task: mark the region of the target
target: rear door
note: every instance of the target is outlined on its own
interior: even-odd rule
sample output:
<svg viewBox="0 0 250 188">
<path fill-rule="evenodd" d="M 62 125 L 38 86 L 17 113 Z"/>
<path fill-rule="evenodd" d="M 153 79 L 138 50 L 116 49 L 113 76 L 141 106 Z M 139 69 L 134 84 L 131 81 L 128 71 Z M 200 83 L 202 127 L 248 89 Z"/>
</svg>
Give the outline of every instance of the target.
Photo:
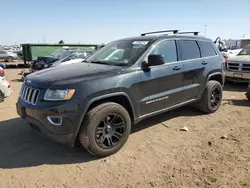
<svg viewBox="0 0 250 188">
<path fill-rule="evenodd" d="M 153 66 L 148 70 L 142 70 L 141 75 L 140 92 L 141 90 L 140 103 L 140 115 L 142 116 L 155 113 L 182 102 L 182 96 L 183 74 L 183 66 L 182 62 L 178 62 L 178 52 L 176 46 L 176 41 L 172 39 L 168 39 L 160 42 L 149 54 L 160 54 L 164 56 L 165 64 L 157 66 Z"/>
<path fill-rule="evenodd" d="M 181 59 L 184 65 L 184 70 L 183 79 L 184 77 L 183 86 L 183 98 L 187 101 L 197 98 L 206 81 L 206 76 L 208 72 L 210 69 L 209 61 L 205 58 L 202 57 L 200 47 L 197 41 L 193 39 L 180 39 L 178 44 L 180 49 Z"/>
</svg>

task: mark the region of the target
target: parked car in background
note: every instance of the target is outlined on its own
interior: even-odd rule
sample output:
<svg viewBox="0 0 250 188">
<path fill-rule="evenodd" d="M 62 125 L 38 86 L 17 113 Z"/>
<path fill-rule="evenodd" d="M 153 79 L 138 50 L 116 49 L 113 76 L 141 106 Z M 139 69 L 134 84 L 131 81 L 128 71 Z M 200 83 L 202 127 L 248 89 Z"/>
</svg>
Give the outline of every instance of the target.
<svg viewBox="0 0 250 188">
<path fill-rule="evenodd" d="M 54 52 L 49 56 L 38 57 L 38 58 L 31 63 L 31 67 L 29 71 L 28 72 L 24 70 L 21 74 L 22 74 L 22 79 L 26 79 L 24 78 L 31 73 L 45 69 L 59 66 L 64 65 L 79 63 L 83 62 L 84 59 L 94 52 L 94 50 L 90 48 L 85 48 L 84 50 L 82 49 L 64 49 L 58 50 Z"/>
<path fill-rule="evenodd" d="M 11 85 L 5 80 L 5 75 L 4 66 L 0 65 L 0 102 L 3 102 L 5 97 L 9 97 L 11 95 L 12 91 Z"/>
<path fill-rule="evenodd" d="M 191 103 L 204 113 L 214 113 L 221 105 L 224 80 L 223 64 L 224 59 L 212 40 L 201 36 L 196 36 L 198 32 L 192 32 L 192 35 L 185 35 L 174 30 L 166 32 L 173 32 L 173 35 L 149 35 L 155 33 L 163 33 L 163 31 L 147 33 L 140 36 L 117 40 L 106 45 L 85 59 L 85 63 L 79 63 L 42 70 L 28 75 L 23 83 L 19 98 L 16 106 L 18 114 L 29 123 L 32 128 L 56 141 L 72 146 L 79 143 L 92 154 L 101 157 L 112 155 L 122 148 L 129 136 L 131 130 L 131 126 L 145 119 L 156 115 Z"/>
<path fill-rule="evenodd" d="M 78 49 L 62 49 L 64 50 L 59 50 L 52 53 L 50 56 L 38 57 L 37 60 L 33 61 L 31 68 L 31 72 L 33 72 L 51 67 L 53 67 L 61 65 L 74 63 L 81 62 L 89 55 L 95 50 L 89 49 L 84 49 L 86 50 Z"/>
<path fill-rule="evenodd" d="M 69 55 L 65 58 L 60 60 L 55 61 L 51 66 L 52 67 L 71 64 L 78 63 L 84 62 L 83 61 L 84 59 L 92 53 L 93 52 L 87 51 L 79 50 Z"/>
<path fill-rule="evenodd" d="M 16 53 L 9 51 L 0 50 L 0 60 L 7 62 L 13 62 L 13 61 L 18 59 L 18 57 L 17 53 Z"/>
<path fill-rule="evenodd" d="M 243 82 L 248 83 L 250 80 L 250 45 L 246 45 L 237 55 L 233 56 L 229 56 L 227 59 L 227 61 L 225 64 L 225 70 L 226 80 L 234 82 Z"/>
</svg>

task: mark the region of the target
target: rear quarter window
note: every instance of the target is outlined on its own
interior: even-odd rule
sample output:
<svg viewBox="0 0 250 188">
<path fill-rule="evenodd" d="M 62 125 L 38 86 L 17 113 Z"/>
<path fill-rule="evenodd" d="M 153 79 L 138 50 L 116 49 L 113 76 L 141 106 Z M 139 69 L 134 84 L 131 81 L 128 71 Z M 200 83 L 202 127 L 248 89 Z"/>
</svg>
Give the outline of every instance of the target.
<svg viewBox="0 0 250 188">
<path fill-rule="evenodd" d="M 181 52 L 181 60 L 187 60 L 194 59 L 202 57 L 201 56 L 198 44 L 197 43 L 195 40 L 181 40 L 179 41 Z"/>
<path fill-rule="evenodd" d="M 199 47 L 200 45 L 201 53 L 202 57 L 208 57 L 217 55 L 217 54 L 213 47 L 209 42 L 199 41 L 198 40 Z"/>
</svg>

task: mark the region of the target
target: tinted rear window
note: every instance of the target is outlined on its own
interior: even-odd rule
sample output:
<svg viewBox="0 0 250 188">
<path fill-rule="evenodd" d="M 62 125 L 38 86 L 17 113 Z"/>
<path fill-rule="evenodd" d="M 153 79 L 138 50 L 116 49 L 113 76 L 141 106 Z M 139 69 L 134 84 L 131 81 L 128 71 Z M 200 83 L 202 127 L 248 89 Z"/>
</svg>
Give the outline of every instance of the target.
<svg viewBox="0 0 250 188">
<path fill-rule="evenodd" d="M 199 46 L 200 46 L 202 57 L 206 57 L 213 56 L 217 55 L 217 54 L 210 43 L 208 42 L 198 41 Z"/>
<path fill-rule="evenodd" d="M 181 60 L 186 60 L 200 58 L 200 52 L 197 42 L 193 40 L 180 40 L 181 54 Z"/>
</svg>

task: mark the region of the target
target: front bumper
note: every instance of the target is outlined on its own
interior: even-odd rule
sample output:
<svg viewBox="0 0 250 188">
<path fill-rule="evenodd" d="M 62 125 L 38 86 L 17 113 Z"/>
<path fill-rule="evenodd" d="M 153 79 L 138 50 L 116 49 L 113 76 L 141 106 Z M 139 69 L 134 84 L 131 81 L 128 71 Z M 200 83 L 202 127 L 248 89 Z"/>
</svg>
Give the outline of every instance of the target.
<svg viewBox="0 0 250 188">
<path fill-rule="evenodd" d="M 226 70 L 225 72 L 226 80 L 230 81 L 239 82 L 246 83 L 250 82 L 250 73 L 241 72 L 237 72 L 231 71 Z"/>
<path fill-rule="evenodd" d="M 66 105 L 60 105 L 62 106 L 46 109 L 48 108 L 40 109 L 33 109 L 29 106 L 24 104 L 21 99 L 19 99 L 17 104 L 16 105 L 17 112 L 21 118 L 25 119 L 32 128 L 38 132 L 41 133 L 52 140 L 53 140 L 60 143 L 71 146 L 74 146 L 76 136 L 77 132 L 77 128 L 80 122 L 80 117 L 77 112 L 77 109 L 73 109 L 72 106 Z M 62 121 L 60 125 L 53 125 L 48 119 L 48 117 L 61 117 Z"/>
<path fill-rule="evenodd" d="M 60 134 L 56 134 L 52 132 L 45 128 L 43 124 L 41 124 L 38 120 L 31 118 L 33 117 L 26 116 L 24 119 L 27 121 L 31 128 L 32 128 L 43 135 L 44 135 L 50 139 L 56 142 L 64 144 L 72 147 L 74 146 L 75 138 L 74 134 L 73 133 L 69 134 L 62 135 Z"/>
</svg>

